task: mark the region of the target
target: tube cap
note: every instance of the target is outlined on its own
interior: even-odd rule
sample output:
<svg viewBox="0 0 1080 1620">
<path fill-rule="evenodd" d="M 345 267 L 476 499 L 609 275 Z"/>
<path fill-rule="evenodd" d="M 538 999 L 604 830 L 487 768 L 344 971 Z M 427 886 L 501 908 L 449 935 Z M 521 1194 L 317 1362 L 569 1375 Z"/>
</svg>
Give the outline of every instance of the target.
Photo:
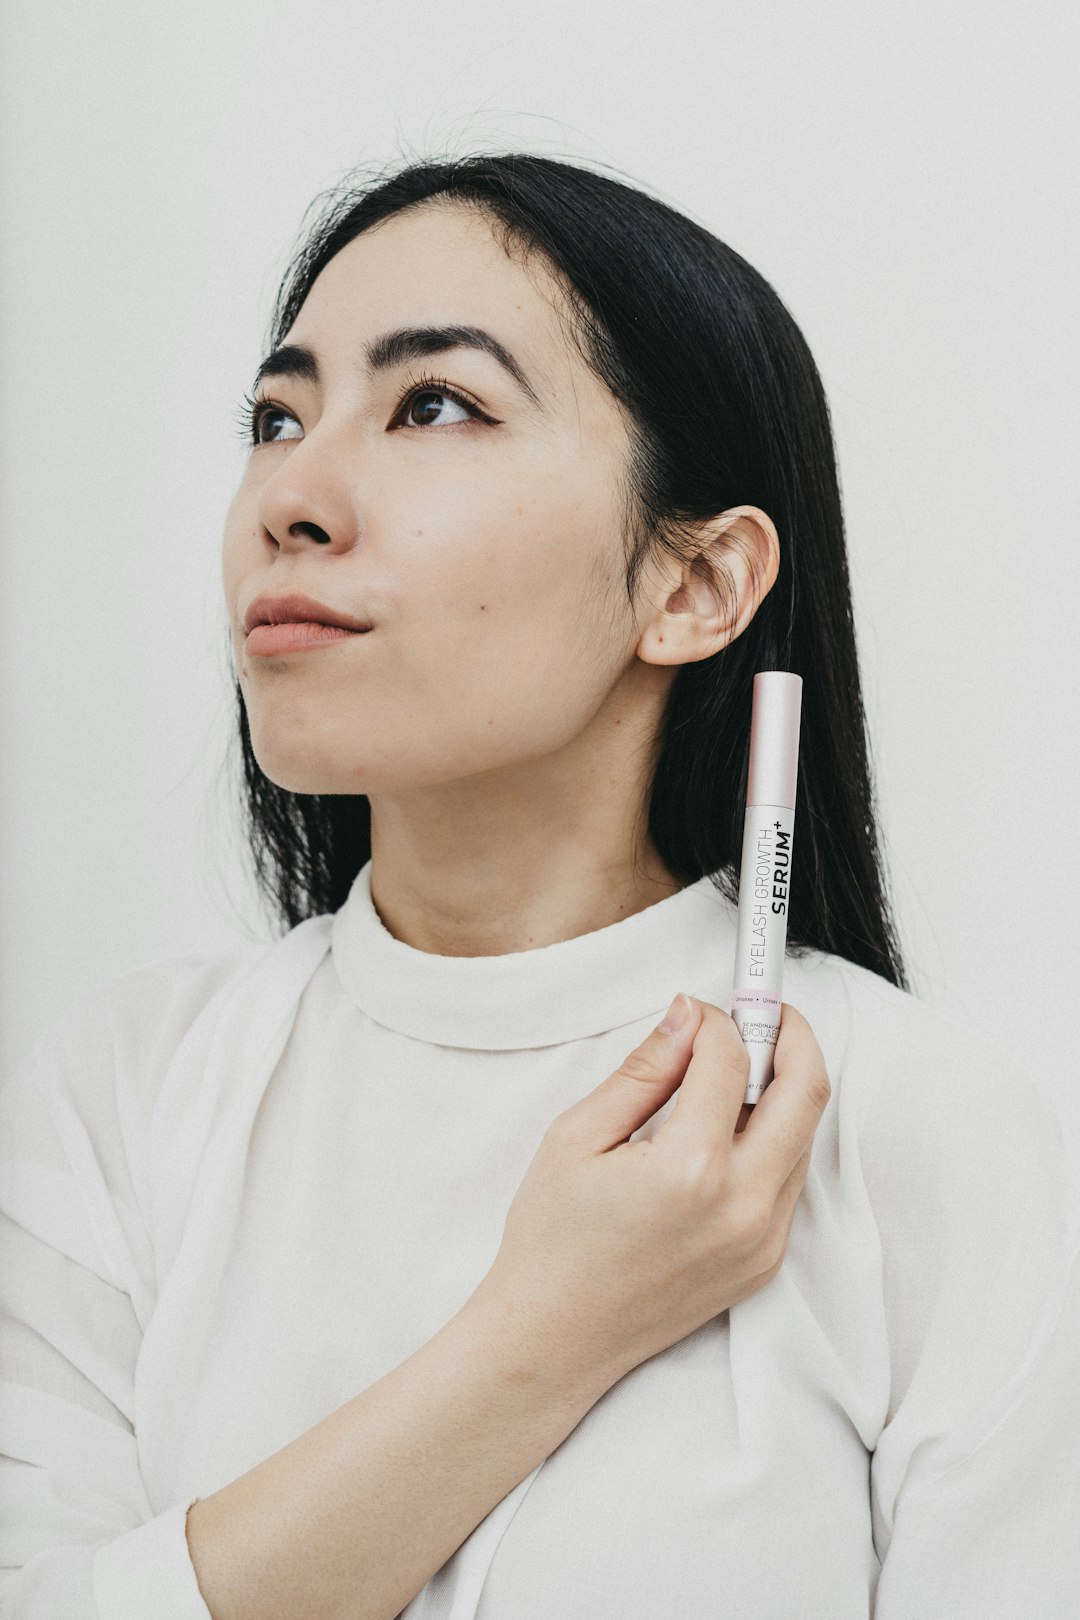
<svg viewBox="0 0 1080 1620">
<path fill-rule="evenodd" d="M 795 808 L 803 680 L 798 674 L 785 671 L 761 671 L 754 676 L 747 796 L 746 805 L 767 804 Z"/>
</svg>

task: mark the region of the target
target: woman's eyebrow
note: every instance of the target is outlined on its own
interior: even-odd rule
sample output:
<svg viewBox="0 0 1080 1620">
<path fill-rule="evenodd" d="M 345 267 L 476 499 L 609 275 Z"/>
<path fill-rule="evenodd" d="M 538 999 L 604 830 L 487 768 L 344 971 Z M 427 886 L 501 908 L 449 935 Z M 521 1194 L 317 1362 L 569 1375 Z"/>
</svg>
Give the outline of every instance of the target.
<svg viewBox="0 0 1080 1620">
<path fill-rule="evenodd" d="M 468 324 L 432 327 L 404 327 L 385 333 L 369 342 L 364 352 L 369 374 L 458 347 L 468 347 L 486 352 L 504 368 L 535 407 L 543 410 L 541 399 L 517 359 L 496 337 L 485 329 Z M 267 377 L 296 377 L 319 387 L 320 371 L 316 354 L 304 345 L 286 344 L 275 349 L 260 363 L 255 378 L 255 388 Z"/>
</svg>

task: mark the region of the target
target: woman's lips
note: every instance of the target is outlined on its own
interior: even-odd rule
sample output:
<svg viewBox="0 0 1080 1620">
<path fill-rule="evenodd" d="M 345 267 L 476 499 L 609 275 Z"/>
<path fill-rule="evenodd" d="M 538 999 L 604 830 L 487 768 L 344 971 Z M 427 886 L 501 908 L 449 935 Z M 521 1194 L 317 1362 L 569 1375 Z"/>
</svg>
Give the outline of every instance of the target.
<svg viewBox="0 0 1080 1620">
<path fill-rule="evenodd" d="M 256 656 L 268 656 L 296 652 L 364 634 L 369 632 L 352 630 L 310 621 L 291 622 L 257 625 L 248 633 L 244 644 L 246 652 Z"/>
</svg>

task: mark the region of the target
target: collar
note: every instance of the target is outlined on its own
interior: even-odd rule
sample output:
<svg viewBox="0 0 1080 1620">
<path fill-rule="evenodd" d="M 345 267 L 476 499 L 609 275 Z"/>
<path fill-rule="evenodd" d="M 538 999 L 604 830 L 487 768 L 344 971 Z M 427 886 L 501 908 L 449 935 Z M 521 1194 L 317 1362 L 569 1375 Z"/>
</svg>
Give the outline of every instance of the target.
<svg viewBox="0 0 1080 1620">
<path fill-rule="evenodd" d="M 359 871 L 331 925 L 331 954 L 347 999 L 377 1023 L 416 1039 L 436 1045 L 498 1050 L 542 1047 L 588 1037 L 662 1013 L 679 989 L 719 1002 L 732 976 L 737 912 L 708 874 L 680 891 L 605 927 L 542 947 L 490 956 L 448 956 L 422 951 L 395 938 L 385 926 L 371 898 L 371 859 Z"/>
</svg>

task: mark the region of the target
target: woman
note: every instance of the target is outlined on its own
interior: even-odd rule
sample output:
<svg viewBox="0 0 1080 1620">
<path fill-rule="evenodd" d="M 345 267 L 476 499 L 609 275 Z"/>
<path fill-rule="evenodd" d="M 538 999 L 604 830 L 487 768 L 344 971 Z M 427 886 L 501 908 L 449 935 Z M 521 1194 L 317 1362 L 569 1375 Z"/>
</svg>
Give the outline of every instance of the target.
<svg viewBox="0 0 1080 1620">
<path fill-rule="evenodd" d="M 1074 1616 L 1080 1587 L 1078 1421 L 1075 1193 L 1053 1109 L 1025 1077 L 909 994 L 881 879 L 835 461 L 820 377 L 794 321 L 763 277 L 701 227 L 621 182 L 547 158 L 509 154 L 415 165 L 332 199 L 285 279 L 249 413 L 250 459 L 226 519 L 223 558 L 252 853 L 284 935 L 222 956 L 174 960 L 117 979 L 40 1046 L 3 1094 L 8 1612 L 19 1617 L 465 1617 L 866 1616 Z M 752 678 L 768 667 L 802 674 L 804 702 L 784 1013 L 773 1082 L 754 1111 L 743 1105 L 745 1054 L 728 1013 Z"/>
</svg>

